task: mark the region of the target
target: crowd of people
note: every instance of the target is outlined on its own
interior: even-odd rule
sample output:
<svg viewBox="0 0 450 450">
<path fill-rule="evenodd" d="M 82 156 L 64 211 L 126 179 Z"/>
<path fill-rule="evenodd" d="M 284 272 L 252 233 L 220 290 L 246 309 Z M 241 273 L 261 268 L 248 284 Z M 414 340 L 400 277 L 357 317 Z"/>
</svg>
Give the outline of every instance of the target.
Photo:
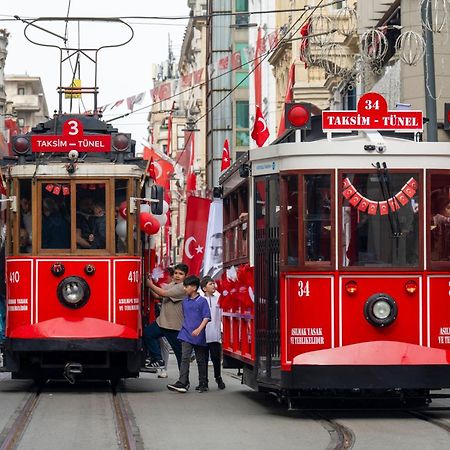
<svg viewBox="0 0 450 450">
<path fill-rule="evenodd" d="M 169 390 L 186 394 L 190 387 L 189 375 L 191 362 L 194 354 L 198 369 L 199 384 L 195 389 L 201 393 L 208 391 L 209 387 L 208 372 L 208 363 L 209 357 L 213 365 L 215 380 L 219 389 L 226 389 L 221 374 L 221 310 L 218 301 L 219 297 L 214 280 L 209 275 L 201 279 L 194 275 L 188 275 L 188 267 L 185 263 L 176 264 L 171 275 L 171 282 L 163 287 L 157 286 L 148 273 L 145 281 L 155 297 L 161 299 L 159 315 L 156 320 L 145 327 L 143 335 L 145 348 L 148 355 L 145 365 L 147 369 L 160 369 L 159 378 L 167 378 L 168 344 L 172 349 L 178 363 L 179 375 L 178 380 L 174 383 L 166 385 Z"/>
</svg>

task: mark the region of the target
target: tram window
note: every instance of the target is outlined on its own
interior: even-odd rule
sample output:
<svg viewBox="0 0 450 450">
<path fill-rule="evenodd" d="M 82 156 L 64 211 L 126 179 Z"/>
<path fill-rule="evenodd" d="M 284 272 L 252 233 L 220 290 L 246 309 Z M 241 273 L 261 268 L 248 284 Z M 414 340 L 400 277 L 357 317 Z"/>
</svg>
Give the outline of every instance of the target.
<svg viewBox="0 0 450 450">
<path fill-rule="evenodd" d="M 298 247 L 299 241 L 299 213 L 298 204 L 299 200 L 298 185 L 298 176 L 296 175 L 286 176 L 287 190 L 287 204 L 286 208 L 287 220 L 287 265 L 298 265 L 299 261 Z"/>
<path fill-rule="evenodd" d="M 67 191 L 68 186 L 54 183 L 47 183 L 42 185 L 42 216 L 41 239 L 43 249 L 70 249 L 71 245 L 70 232 L 71 215 L 70 208 L 70 192 Z"/>
<path fill-rule="evenodd" d="M 342 240 L 343 255 L 342 266 L 347 267 L 351 266 L 360 267 L 417 267 L 419 260 L 419 196 L 416 194 L 418 175 L 414 173 L 406 173 L 392 172 L 387 176 L 373 172 L 369 173 L 347 173 L 342 176 L 342 193 L 344 197 L 342 208 Z M 413 183 L 413 189 L 407 188 L 409 182 Z M 406 190 L 409 195 L 403 194 Z"/>
<path fill-rule="evenodd" d="M 117 253 L 126 253 L 128 245 L 127 228 L 127 221 L 121 216 L 119 212 L 121 204 L 127 201 L 128 196 L 127 194 L 128 184 L 128 180 L 116 180 L 115 183 L 115 245 Z"/>
<path fill-rule="evenodd" d="M 93 184 L 76 184 L 76 240 L 78 249 L 106 249 L 106 223 L 105 200 L 105 183 L 95 183 Z"/>
<path fill-rule="evenodd" d="M 431 174 L 431 180 L 430 193 L 431 216 L 428 222 L 430 223 L 431 251 L 431 261 L 450 261 L 450 176 L 447 174 Z"/>
<path fill-rule="evenodd" d="M 318 174 L 320 175 L 305 175 L 303 181 L 303 199 L 304 253 L 305 262 L 322 261 L 331 261 L 331 210 L 330 187 L 331 179 L 330 175 Z"/>
<path fill-rule="evenodd" d="M 19 185 L 20 205 L 19 226 L 19 253 L 31 253 L 32 247 L 32 218 L 31 185 L 31 180 L 20 180 Z"/>
</svg>

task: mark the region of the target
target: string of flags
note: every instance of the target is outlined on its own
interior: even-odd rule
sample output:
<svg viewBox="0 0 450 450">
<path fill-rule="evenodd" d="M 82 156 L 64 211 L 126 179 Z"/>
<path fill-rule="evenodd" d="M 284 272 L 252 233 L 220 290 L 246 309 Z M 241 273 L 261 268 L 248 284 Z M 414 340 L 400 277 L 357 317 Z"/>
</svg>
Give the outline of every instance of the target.
<svg viewBox="0 0 450 450">
<path fill-rule="evenodd" d="M 386 215 L 389 213 L 389 209 L 393 212 L 400 210 L 401 206 L 405 206 L 416 194 L 418 187 L 418 183 L 412 176 L 401 189 L 400 191 L 390 198 L 384 201 L 376 201 L 368 199 L 358 192 L 349 179 L 348 177 L 343 180 L 343 188 L 342 195 L 348 200 L 349 204 L 358 209 L 358 211 L 364 212 L 370 215 L 376 215 L 377 211 L 381 215 Z"/>
<path fill-rule="evenodd" d="M 253 60 L 258 57 L 261 57 L 263 53 L 277 46 L 279 41 L 279 36 L 283 36 L 286 26 L 283 26 L 278 29 L 264 36 L 259 36 L 256 44 L 256 49 L 249 45 L 219 59 L 205 68 L 203 67 L 171 80 L 164 81 L 157 84 L 153 89 L 135 94 L 129 97 L 113 101 L 98 108 L 98 112 L 103 113 L 108 110 L 111 111 L 121 106 L 125 105 L 129 111 L 133 111 L 136 105 L 140 105 L 147 96 L 154 102 L 167 100 L 177 93 L 178 89 L 186 89 L 194 87 L 204 82 L 207 70 L 209 79 L 229 70 L 236 70 L 240 68 L 246 71 L 246 65 L 253 66 Z M 93 111 L 85 111 L 85 114 L 91 114 Z"/>
</svg>

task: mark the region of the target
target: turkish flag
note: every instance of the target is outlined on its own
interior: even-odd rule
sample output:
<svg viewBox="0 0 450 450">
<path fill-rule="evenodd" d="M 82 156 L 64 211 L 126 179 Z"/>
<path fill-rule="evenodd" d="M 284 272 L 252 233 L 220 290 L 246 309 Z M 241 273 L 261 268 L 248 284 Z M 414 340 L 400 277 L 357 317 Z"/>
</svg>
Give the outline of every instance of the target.
<svg viewBox="0 0 450 450">
<path fill-rule="evenodd" d="M 186 214 L 185 237 L 184 242 L 183 263 L 188 265 L 190 274 L 199 274 L 203 261 L 205 249 L 205 244 L 208 225 L 209 212 L 211 200 L 190 195 L 187 199 Z"/>
<path fill-rule="evenodd" d="M 167 83 L 163 83 L 158 86 L 158 94 L 159 98 L 161 101 L 166 100 L 171 97 L 172 93 L 171 83 L 169 82 L 165 82 Z"/>
<path fill-rule="evenodd" d="M 229 144 L 228 139 L 225 139 L 223 147 L 222 159 L 221 168 L 221 172 L 222 172 L 230 167 L 231 164 L 230 159 L 229 148 Z"/>
<path fill-rule="evenodd" d="M 170 189 L 170 177 L 174 171 L 174 162 L 171 158 L 159 152 L 152 146 L 148 145 L 149 146 L 144 147 L 143 159 L 148 160 L 153 159 L 153 168 L 155 175 L 155 179 L 156 183 L 166 188 L 166 189 Z"/>
<path fill-rule="evenodd" d="M 150 178 L 156 182 L 156 175 L 154 163 L 153 161 L 153 157 L 151 157 L 149 163 L 148 162 L 147 172 Z"/>
<path fill-rule="evenodd" d="M 258 146 L 259 147 L 263 146 L 269 137 L 270 134 L 267 125 L 260 108 L 256 105 L 256 116 L 251 136 Z"/>
<path fill-rule="evenodd" d="M 285 103 L 288 103 L 292 101 L 293 95 L 293 87 L 295 83 L 295 64 L 292 64 L 289 71 L 289 75 L 285 96 Z M 285 119 L 284 108 L 282 108 L 282 113 L 278 129 L 278 137 L 281 136 L 286 129 L 285 126 Z"/>
<path fill-rule="evenodd" d="M 201 68 L 193 72 L 193 78 L 194 84 L 198 84 L 201 83 L 203 72 L 203 68 Z"/>
</svg>

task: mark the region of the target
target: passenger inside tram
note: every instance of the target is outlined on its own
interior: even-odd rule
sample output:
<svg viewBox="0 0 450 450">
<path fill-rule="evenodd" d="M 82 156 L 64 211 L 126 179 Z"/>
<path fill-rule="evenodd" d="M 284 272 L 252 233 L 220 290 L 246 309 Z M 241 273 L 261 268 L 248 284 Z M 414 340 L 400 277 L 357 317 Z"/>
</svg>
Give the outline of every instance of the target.
<svg viewBox="0 0 450 450">
<path fill-rule="evenodd" d="M 57 202 L 54 198 L 48 197 L 44 197 L 42 201 L 42 249 L 65 249 L 70 248 L 70 224 L 64 216 L 63 211 L 59 208 L 65 206 L 64 201 L 58 198 L 59 204 Z"/>
<path fill-rule="evenodd" d="M 90 230 L 90 226 L 89 221 L 90 217 L 93 212 L 93 201 L 92 197 L 88 196 L 82 198 L 77 204 L 78 206 L 76 214 L 76 236 L 77 248 L 86 249 L 90 249 L 93 238 L 93 236 Z"/>
</svg>

